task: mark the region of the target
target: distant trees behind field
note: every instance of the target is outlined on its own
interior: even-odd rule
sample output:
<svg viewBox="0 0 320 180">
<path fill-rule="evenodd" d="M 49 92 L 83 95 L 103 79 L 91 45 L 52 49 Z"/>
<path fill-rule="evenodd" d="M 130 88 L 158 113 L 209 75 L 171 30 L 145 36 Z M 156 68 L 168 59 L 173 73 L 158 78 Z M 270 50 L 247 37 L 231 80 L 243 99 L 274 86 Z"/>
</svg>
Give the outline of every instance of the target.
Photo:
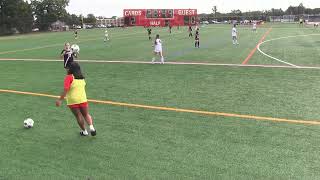
<svg viewBox="0 0 320 180">
<path fill-rule="evenodd" d="M 96 17 L 92 14 L 90 14 L 86 17 L 78 16 L 74 14 L 70 14 L 65 10 L 69 3 L 69 0 L 28 0 L 30 1 L 22 0 L 0 0 L 0 35 L 6 35 L 16 33 L 26 33 L 30 32 L 35 29 L 42 31 L 46 31 L 50 29 L 51 24 L 59 20 L 66 23 L 67 25 L 71 26 L 75 25 L 76 26 L 82 25 L 84 23 L 90 23 L 92 24 L 96 22 Z"/>
<path fill-rule="evenodd" d="M 243 12 L 240 10 L 233 10 L 229 13 L 220 13 L 218 10 L 217 6 L 213 6 L 211 14 L 201 14 L 199 15 L 200 19 L 200 21 L 206 21 L 213 20 L 218 21 L 239 20 L 245 19 L 248 20 L 262 20 L 266 21 L 270 18 L 267 17 L 274 16 L 294 15 L 298 16 L 301 15 L 320 15 L 320 8 L 315 8 L 313 9 L 304 7 L 302 3 L 297 6 L 289 6 L 286 10 L 278 9 L 274 9 L 262 11 L 255 11 Z"/>
</svg>

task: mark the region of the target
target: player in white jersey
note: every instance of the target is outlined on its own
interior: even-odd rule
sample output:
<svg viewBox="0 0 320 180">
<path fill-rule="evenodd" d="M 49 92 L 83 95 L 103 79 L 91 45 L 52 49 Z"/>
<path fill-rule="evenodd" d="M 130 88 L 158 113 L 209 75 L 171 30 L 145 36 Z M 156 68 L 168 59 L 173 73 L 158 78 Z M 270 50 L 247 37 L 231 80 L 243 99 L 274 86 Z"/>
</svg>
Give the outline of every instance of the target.
<svg viewBox="0 0 320 180">
<path fill-rule="evenodd" d="M 234 27 L 232 29 L 232 35 L 233 43 L 234 45 L 238 45 L 239 44 L 238 41 L 238 33 L 236 28 L 236 24 L 234 24 Z"/>
<path fill-rule="evenodd" d="M 255 22 L 253 22 L 252 32 L 253 30 L 253 32 L 257 32 L 257 23 Z"/>
<path fill-rule="evenodd" d="M 158 55 L 160 56 L 161 64 L 164 64 L 164 59 L 162 49 L 162 42 L 158 33 L 156 36 L 156 39 L 155 39 L 153 47 L 154 47 L 154 57 L 152 59 L 152 63 L 155 63 L 156 57 Z"/>
<path fill-rule="evenodd" d="M 109 41 L 109 35 L 107 29 L 105 32 L 104 38 L 104 42 Z"/>
</svg>

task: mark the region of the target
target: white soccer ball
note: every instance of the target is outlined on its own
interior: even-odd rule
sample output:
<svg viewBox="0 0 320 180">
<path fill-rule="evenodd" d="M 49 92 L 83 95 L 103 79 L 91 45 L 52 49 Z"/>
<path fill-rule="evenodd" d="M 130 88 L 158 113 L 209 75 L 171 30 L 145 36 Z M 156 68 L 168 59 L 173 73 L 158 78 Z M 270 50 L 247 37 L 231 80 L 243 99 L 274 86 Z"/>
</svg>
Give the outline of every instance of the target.
<svg viewBox="0 0 320 180">
<path fill-rule="evenodd" d="M 31 118 L 27 118 L 29 119 L 24 120 L 24 127 L 30 129 L 28 128 L 32 128 L 34 124 L 34 122 Z"/>
<path fill-rule="evenodd" d="M 72 52 L 79 53 L 80 52 L 80 48 L 77 44 L 73 44 L 71 47 L 71 49 L 74 51 Z"/>
</svg>

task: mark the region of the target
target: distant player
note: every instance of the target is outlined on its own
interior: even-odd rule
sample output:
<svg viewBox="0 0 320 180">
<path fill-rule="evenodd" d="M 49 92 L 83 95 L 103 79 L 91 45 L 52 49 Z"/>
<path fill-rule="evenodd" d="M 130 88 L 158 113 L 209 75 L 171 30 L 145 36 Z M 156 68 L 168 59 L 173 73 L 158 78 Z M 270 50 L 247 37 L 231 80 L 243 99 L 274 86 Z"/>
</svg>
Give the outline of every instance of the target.
<svg viewBox="0 0 320 180">
<path fill-rule="evenodd" d="M 188 29 L 189 35 L 189 37 L 192 37 L 193 36 L 192 31 L 192 26 L 190 24 Z"/>
<path fill-rule="evenodd" d="M 320 27 L 319 26 L 319 23 L 315 23 L 314 26 L 316 28 Z"/>
<path fill-rule="evenodd" d="M 69 69 L 71 63 L 73 62 L 76 57 L 77 59 L 77 53 L 73 52 L 73 50 L 71 48 L 70 43 L 65 43 L 64 49 L 61 52 L 60 57 L 64 59 L 64 67 L 65 69 Z"/>
<path fill-rule="evenodd" d="M 255 22 L 253 22 L 252 31 L 256 33 L 257 33 L 257 23 Z"/>
<path fill-rule="evenodd" d="M 150 28 L 147 29 L 148 35 L 149 40 L 153 39 L 151 38 L 152 30 L 151 28 Z"/>
<path fill-rule="evenodd" d="M 78 38 L 78 33 L 77 29 L 74 30 L 74 35 L 76 41 Z"/>
<path fill-rule="evenodd" d="M 85 127 L 85 123 L 84 120 L 86 121 L 89 126 L 91 135 L 96 137 L 96 131 L 93 125 L 93 121 L 88 109 L 88 102 L 85 89 L 86 84 L 85 79 L 85 78 L 82 74 L 81 69 L 79 64 L 75 62 L 71 62 L 69 67 L 68 72 L 64 80 L 64 89 L 60 97 L 56 102 L 57 107 L 61 106 L 62 102 L 65 98 L 66 97 L 67 104 L 71 111 L 74 115 L 76 119 L 81 130 L 80 131 L 80 135 L 83 136 L 87 136 L 89 135 Z"/>
<path fill-rule="evenodd" d="M 104 38 L 104 42 L 110 41 L 109 40 L 109 35 L 107 29 L 105 32 Z"/>
<path fill-rule="evenodd" d="M 300 18 L 299 21 L 299 26 L 302 27 L 303 27 L 304 23 L 304 19 L 302 18 Z"/>
<path fill-rule="evenodd" d="M 171 35 L 172 31 L 172 27 L 173 26 L 169 25 L 169 32 Z"/>
<path fill-rule="evenodd" d="M 154 47 L 154 57 L 152 59 L 152 63 L 155 63 L 156 57 L 158 55 L 160 56 L 161 64 L 164 64 L 164 60 L 162 48 L 162 42 L 158 33 L 156 36 L 156 39 L 155 39 L 153 47 Z"/>
<path fill-rule="evenodd" d="M 195 46 L 196 48 L 200 48 L 200 37 L 199 30 L 197 30 L 195 34 Z"/>
<path fill-rule="evenodd" d="M 233 43 L 234 45 L 238 45 L 239 44 L 238 41 L 238 33 L 236 28 L 236 24 L 235 23 L 232 29 L 232 37 Z"/>
</svg>

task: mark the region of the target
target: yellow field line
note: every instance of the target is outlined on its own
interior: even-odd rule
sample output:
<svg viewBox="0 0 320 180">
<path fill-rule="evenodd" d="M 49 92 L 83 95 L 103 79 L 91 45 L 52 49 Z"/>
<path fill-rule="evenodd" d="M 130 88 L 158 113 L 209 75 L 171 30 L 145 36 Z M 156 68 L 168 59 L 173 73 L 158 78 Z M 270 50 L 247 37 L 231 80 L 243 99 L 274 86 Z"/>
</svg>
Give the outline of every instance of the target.
<svg viewBox="0 0 320 180">
<path fill-rule="evenodd" d="M 157 110 L 170 111 L 178 112 L 189 113 L 204 115 L 218 116 L 231 117 L 240 118 L 250 120 L 265 121 L 282 122 L 298 124 L 313 125 L 320 125 L 320 121 L 295 120 L 278 118 L 266 117 L 257 116 L 251 115 L 245 115 L 228 113 L 216 112 L 203 111 L 199 110 L 184 109 L 167 107 L 155 106 L 146 105 L 134 104 L 118 102 L 108 101 L 89 99 L 88 101 L 93 103 L 104 104 L 119 106 L 138 108 Z M 21 94 L 26 95 L 37 96 L 55 98 L 59 98 L 59 96 L 52 95 L 39 93 L 27 92 L 11 90 L 0 89 L 1 94 L 2 93 L 6 93 Z"/>
</svg>

